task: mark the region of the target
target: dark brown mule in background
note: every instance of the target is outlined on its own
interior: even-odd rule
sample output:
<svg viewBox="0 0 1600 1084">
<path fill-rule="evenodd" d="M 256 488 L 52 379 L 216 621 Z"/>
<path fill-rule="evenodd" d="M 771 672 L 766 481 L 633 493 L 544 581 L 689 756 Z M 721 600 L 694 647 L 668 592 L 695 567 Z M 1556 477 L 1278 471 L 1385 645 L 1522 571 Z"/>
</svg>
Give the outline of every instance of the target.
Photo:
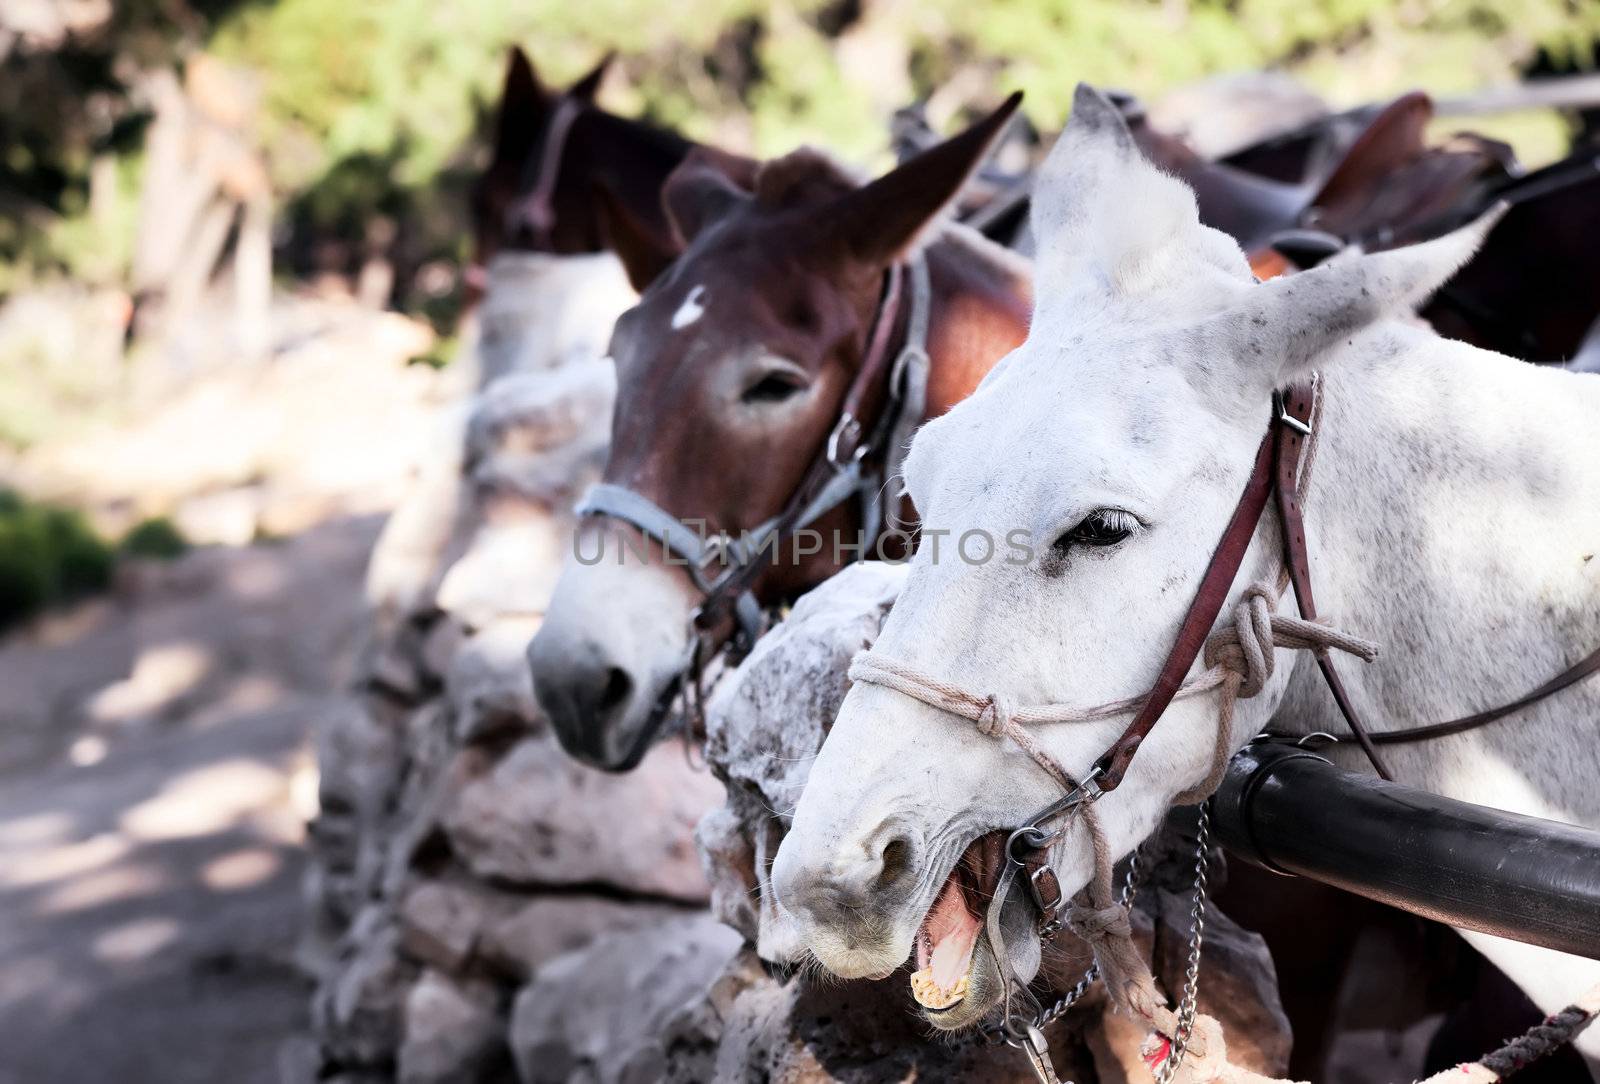
<svg viewBox="0 0 1600 1084">
<path fill-rule="evenodd" d="M 870 360 L 899 357 L 918 308 L 911 261 L 922 260 L 927 275 L 926 392 L 917 421 L 940 414 L 972 391 L 990 368 L 1024 338 L 1031 309 L 1031 275 L 1027 263 L 963 227 L 931 226 L 969 177 L 1016 106 L 1016 97 L 986 119 L 862 188 L 815 151 L 803 150 L 762 165 L 748 187 L 702 156 L 693 156 L 670 178 L 663 193 L 666 211 L 687 248 L 618 323 L 613 340 L 619 393 L 605 483 L 641 497 L 658 514 L 735 536 L 778 517 L 818 472 L 849 396 L 862 433 L 874 431 L 891 393 L 892 366 L 875 367 Z M 642 757 L 671 706 L 689 667 L 690 619 L 706 600 L 699 580 L 623 517 L 587 518 L 529 653 L 537 695 L 569 754 L 600 769 L 628 770 Z M 782 603 L 825 580 L 863 552 L 834 548 L 834 538 L 854 547 L 866 518 L 857 501 L 843 501 L 814 520 L 815 539 L 789 538 L 750 569 L 752 591 L 765 607 Z M 731 632 L 724 622 L 706 633 L 712 650 Z M 646 245 L 617 244 L 625 260 Z M 859 386 L 864 364 L 872 387 Z"/>
<path fill-rule="evenodd" d="M 468 303 L 481 297 L 486 266 L 500 250 L 569 255 L 602 252 L 610 246 L 595 188 L 603 185 L 613 201 L 626 208 L 640 235 L 657 253 L 676 249 L 659 197 L 664 181 L 696 145 L 676 134 L 605 112 L 593 103 L 612 58 L 611 54 L 565 91 L 550 90 L 541 83 L 524 51 L 514 46 L 509 51 L 502 95 L 496 117 L 491 160 L 471 196 L 474 239 L 473 261 L 467 272 Z M 730 168 L 739 160 L 726 156 Z"/>
</svg>

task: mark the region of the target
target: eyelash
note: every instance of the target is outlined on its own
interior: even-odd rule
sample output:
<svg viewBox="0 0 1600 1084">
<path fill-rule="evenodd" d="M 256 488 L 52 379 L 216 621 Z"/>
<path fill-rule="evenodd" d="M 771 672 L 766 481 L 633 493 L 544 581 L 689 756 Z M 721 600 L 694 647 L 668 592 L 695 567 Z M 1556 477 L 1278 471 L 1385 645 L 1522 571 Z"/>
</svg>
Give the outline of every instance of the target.
<svg viewBox="0 0 1600 1084">
<path fill-rule="evenodd" d="M 1096 525 L 1104 528 L 1111 533 L 1119 533 L 1125 537 L 1130 536 L 1143 526 L 1133 514 L 1121 509 L 1100 509 L 1086 517 L 1080 527 L 1093 521 Z"/>
<path fill-rule="evenodd" d="M 742 394 L 741 400 L 746 403 L 775 403 L 785 401 L 804 390 L 804 386 L 791 377 L 778 374 L 768 374 Z"/>
<path fill-rule="evenodd" d="M 1072 548 L 1110 548 L 1119 544 L 1142 528 L 1142 523 L 1130 513 L 1119 509 L 1098 509 L 1084 517 L 1078 524 L 1059 535 L 1052 544 L 1046 559 L 1048 572 L 1059 569 Z"/>
</svg>

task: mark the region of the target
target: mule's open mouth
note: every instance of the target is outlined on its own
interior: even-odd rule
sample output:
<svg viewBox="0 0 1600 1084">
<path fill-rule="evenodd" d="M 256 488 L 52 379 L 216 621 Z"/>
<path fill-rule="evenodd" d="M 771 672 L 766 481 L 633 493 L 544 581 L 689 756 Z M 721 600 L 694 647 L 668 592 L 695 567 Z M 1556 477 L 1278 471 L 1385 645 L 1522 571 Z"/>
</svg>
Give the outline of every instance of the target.
<svg viewBox="0 0 1600 1084">
<path fill-rule="evenodd" d="M 916 970 L 910 979 L 913 996 L 919 1005 L 931 1012 L 945 1012 L 961 1004 L 968 993 L 976 945 L 983 930 L 985 913 L 997 881 L 1005 835 L 997 832 L 987 834 L 972 843 L 957 862 L 919 928 L 915 943 Z"/>
</svg>

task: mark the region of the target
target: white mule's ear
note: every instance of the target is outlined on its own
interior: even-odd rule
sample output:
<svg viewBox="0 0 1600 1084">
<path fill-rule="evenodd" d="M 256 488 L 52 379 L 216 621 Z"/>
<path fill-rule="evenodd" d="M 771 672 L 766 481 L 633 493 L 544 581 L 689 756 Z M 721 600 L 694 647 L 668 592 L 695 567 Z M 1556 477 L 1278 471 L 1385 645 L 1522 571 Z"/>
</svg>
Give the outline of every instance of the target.
<svg viewBox="0 0 1600 1084">
<path fill-rule="evenodd" d="M 1322 356 L 1377 320 L 1414 311 L 1472 258 L 1488 233 L 1508 209 L 1503 202 L 1469 225 L 1431 241 L 1387 251 L 1335 259 L 1313 270 L 1271 280 L 1251 290 L 1245 304 L 1227 317 L 1245 358 L 1257 358 L 1272 368 L 1272 386 L 1283 386 L 1317 367 Z"/>
<path fill-rule="evenodd" d="M 1039 295 L 1092 293 L 1131 294 L 1181 278 L 1186 261 L 1197 258 L 1216 264 L 1222 237 L 1200 226 L 1193 193 L 1183 182 L 1160 171 L 1144 156 L 1118 108 L 1095 88 L 1081 83 L 1077 88 L 1069 121 L 1042 168 L 1032 209 L 1033 228 L 1038 239 L 1037 278 Z M 1231 259 L 1237 275 L 1245 265 L 1230 242 L 1220 256 Z"/>
</svg>

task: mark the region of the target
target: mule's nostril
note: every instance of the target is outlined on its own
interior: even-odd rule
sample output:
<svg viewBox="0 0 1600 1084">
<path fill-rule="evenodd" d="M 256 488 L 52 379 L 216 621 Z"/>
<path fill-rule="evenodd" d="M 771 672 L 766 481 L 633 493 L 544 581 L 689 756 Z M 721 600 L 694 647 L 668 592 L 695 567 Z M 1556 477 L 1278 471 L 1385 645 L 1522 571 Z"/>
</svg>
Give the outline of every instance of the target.
<svg viewBox="0 0 1600 1084">
<path fill-rule="evenodd" d="M 910 853 L 910 844 L 906 839 L 896 837 L 888 841 L 881 854 L 881 867 L 878 878 L 880 886 L 890 886 L 903 875 L 909 867 Z"/>
<path fill-rule="evenodd" d="M 608 714 L 625 703 L 632 691 L 632 681 L 625 671 L 617 667 L 609 667 L 606 672 L 606 680 L 598 704 L 601 714 Z"/>
</svg>

